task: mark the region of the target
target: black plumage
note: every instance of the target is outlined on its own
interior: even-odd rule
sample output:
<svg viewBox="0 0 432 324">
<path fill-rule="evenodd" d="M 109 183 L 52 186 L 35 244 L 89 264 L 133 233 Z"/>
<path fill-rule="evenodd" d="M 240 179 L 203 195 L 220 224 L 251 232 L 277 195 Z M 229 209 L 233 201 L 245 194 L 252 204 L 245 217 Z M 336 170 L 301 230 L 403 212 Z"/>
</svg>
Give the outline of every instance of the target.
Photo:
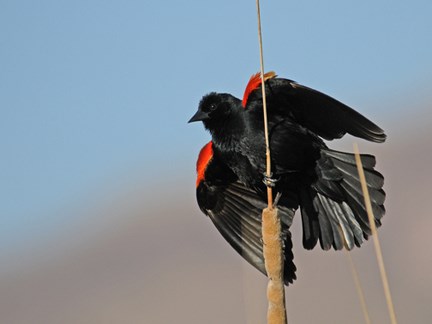
<svg viewBox="0 0 432 324">
<path fill-rule="evenodd" d="M 371 234 L 353 154 L 332 150 L 322 141 L 336 139 L 348 134 L 378 143 L 385 142 L 386 136 L 382 129 L 348 106 L 322 93 L 287 79 L 278 78 L 272 73 L 266 75 L 265 89 L 267 102 L 268 119 L 273 178 L 277 180 L 273 191 L 280 194 L 279 207 L 282 211 L 281 219 L 283 226 L 286 263 L 285 282 L 293 282 L 295 267 L 292 260 L 290 227 L 295 209 L 300 208 L 303 228 L 303 244 L 306 249 L 312 249 L 318 242 L 325 251 L 332 247 L 337 250 L 359 246 Z M 197 182 L 197 199 L 201 210 L 209 216 L 226 240 L 252 264 L 263 272 L 261 233 L 261 213 L 266 204 L 266 189 L 262 180 L 266 168 L 261 85 L 259 76 L 254 76 L 249 83 L 242 101 L 229 94 L 210 93 L 202 98 L 197 112 L 190 121 L 201 121 L 212 136 L 211 152 L 205 164 L 201 162 L 201 175 Z M 376 226 L 381 226 L 381 219 L 385 212 L 384 205 L 383 177 L 375 168 L 375 157 L 366 154 L 361 156 L 369 188 Z"/>
</svg>

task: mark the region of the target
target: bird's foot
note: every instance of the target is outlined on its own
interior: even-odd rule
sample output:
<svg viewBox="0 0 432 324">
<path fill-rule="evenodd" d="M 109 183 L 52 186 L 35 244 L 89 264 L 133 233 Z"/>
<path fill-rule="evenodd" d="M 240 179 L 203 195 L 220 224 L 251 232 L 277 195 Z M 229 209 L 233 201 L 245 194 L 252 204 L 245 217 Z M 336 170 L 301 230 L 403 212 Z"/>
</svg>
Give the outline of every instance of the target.
<svg viewBox="0 0 432 324">
<path fill-rule="evenodd" d="M 275 187 L 276 183 L 279 181 L 279 177 L 278 179 L 272 178 L 273 174 L 274 173 L 270 173 L 270 175 L 267 175 L 267 173 L 264 173 L 263 176 L 263 182 L 267 187 L 271 187 L 271 188 Z"/>
</svg>

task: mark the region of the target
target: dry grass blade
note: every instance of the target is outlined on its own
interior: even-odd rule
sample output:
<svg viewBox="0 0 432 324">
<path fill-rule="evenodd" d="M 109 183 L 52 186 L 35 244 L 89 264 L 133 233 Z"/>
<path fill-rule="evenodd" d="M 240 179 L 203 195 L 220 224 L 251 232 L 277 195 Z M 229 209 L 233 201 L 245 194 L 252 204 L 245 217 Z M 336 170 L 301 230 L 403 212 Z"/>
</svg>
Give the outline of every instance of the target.
<svg viewBox="0 0 432 324">
<path fill-rule="evenodd" d="M 265 151 L 266 157 L 266 173 L 267 177 L 271 177 L 271 157 L 268 132 L 267 109 L 265 89 L 264 82 L 265 79 L 263 50 L 262 39 L 261 24 L 261 20 L 260 7 L 259 0 L 256 0 L 257 11 L 258 21 L 258 33 L 259 43 L 260 63 L 260 67 L 261 81 L 263 86 L 261 87 L 262 91 L 263 109 L 264 124 L 264 128 L 266 152 Z M 272 193 L 272 186 L 267 186 L 268 207 L 271 209 L 273 208 Z"/>
<path fill-rule="evenodd" d="M 392 324 L 396 324 L 397 322 L 393 303 L 390 291 L 388 280 L 385 269 L 381 248 L 379 240 L 371 203 L 366 180 L 360 156 L 358 146 L 355 142 L 354 146 L 354 150 L 357 167 L 359 175 L 366 208 L 371 229 L 378 264 L 382 281 L 387 304 L 390 318 Z"/>
<path fill-rule="evenodd" d="M 350 252 L 346 250 L 347 257 L 349 261 L 350 267 L 355 285 L 356 289 L 360 302 L 365 321 L 366 324 L 371 324 L 371 322 L 366 302 L 364 294 L 359 277 L 359 276 L 352 258 Z"/>
</svg>

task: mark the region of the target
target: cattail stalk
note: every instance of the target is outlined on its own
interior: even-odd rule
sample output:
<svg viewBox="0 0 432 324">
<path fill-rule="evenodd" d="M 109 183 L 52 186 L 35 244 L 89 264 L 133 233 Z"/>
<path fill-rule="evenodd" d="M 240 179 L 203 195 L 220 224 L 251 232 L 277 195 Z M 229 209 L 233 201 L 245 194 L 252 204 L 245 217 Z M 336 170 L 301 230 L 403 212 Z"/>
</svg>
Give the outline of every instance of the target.
<svg viewBox="0 0 432 324">
<path fill-rule="evenodd" d="M 284 269 L 283 270 L 284 262 L 283 251 L 281 237 L 281 224 L 278 215 L 278 211 L 273 204 L 273 195 L 271 186 L 267 183 L 268 208 L 264 209 L 262 215 L 263 254 L 265 262 L 265 266 L 269 280 L 267 290 L 268 307 L 267 320 L 267 324 L 286 324 L 287 320 L 285 304 L 285 293 L 283 277 Z M 268 131 L 267 110 L 265 90 L 264 66 L 261 25 L 261 17 L 259 0 L 256 0 L 258 23 L 258 31 L 260 58 L 261 85 L 263 104 L 264 128 L 266 152 L 266 177 L 271 179 L 271 156 Z"/>
</svg>

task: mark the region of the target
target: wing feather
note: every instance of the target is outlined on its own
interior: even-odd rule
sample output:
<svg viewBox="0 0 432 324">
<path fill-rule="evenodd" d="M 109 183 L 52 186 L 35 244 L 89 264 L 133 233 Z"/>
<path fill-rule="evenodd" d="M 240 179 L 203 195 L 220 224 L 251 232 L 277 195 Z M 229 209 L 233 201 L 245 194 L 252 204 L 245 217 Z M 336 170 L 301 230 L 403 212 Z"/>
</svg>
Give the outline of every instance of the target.
<svg viewBox="0 0 432 324">
<path fill-rule="evenodd" d="M 339 101 L 325 94 L 287 79 L 279 78 L 272 78 L 266 81 L 266 96 L 269 115 L 269 120 L 281 118 L 289 118 L 323 138 L 329 140 L 340 138 L 347 133 L 360 138 L 379 143 L 385 141 L 386 136 L 383 130 L 371 121 L 353 109 Z M 261 85 L 256 89 L 250 93 L 246 108 L 262 114 L 262 100 Z"/>
</svg>

